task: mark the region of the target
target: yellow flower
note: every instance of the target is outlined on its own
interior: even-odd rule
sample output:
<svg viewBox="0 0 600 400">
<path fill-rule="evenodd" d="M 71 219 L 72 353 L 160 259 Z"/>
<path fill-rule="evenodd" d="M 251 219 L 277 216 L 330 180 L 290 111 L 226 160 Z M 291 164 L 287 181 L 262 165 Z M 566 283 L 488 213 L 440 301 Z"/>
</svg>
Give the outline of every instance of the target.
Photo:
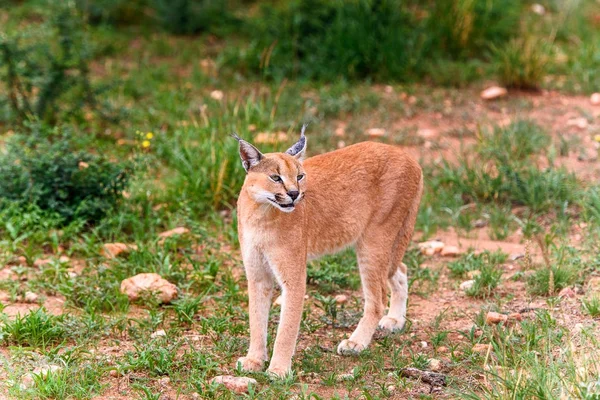
<svg viewBox="0 0 600 400">
<path fill-rule="evenodd" d="M 152 132 L 148 132 L 146 135 L 147 140 L 148 139 L 152 139 L 153 138 L 153 134 Z"/>
<path fill-rule="evenodd" d="M 145 139 L 142 143 L 142 147 L 147 148 L 151 145 L 150 141 L 146 140 Z"/>
<path fill-rule="evenodd" d="M 600 142 L 600 134 L 598 134 L 594 136 L 594 139 L 596 142 Z"/>
</svg>

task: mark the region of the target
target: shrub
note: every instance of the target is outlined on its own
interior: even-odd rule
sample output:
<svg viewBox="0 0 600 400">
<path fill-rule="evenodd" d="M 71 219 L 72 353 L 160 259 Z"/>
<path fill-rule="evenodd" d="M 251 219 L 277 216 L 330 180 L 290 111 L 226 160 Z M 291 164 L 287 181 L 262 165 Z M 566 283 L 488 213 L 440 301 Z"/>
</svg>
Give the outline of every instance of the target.
<svg viewBox="0 0 600 400">
<path fill-rule="evenodd" d="M 26 316 L 17 315 L 14 320 L 4 322 L 0 327 L 0 339 L 8 343 L 13 343 L 22 346 L 44 347 L 58 343 L 65 338 L 66 332 L 62 324 L 62 318 L 47 313 L 45 309 L 40 308 L 34 311 L 30 311 Z"/>
<path fill-rule="evenodd" d="M 470 271 L 481 270 L 483 267 L 488 266 L 494 267 L 504 262 L 507 258 L 506 254 L 499 251 L 493 252 L 485 251 L 478 254 L 470 252 L 464 255 L 458 260 L 449 263 L 448 266 L 451 276 L 456 277 L 464 277 L 465 274 Z"/>
<path fill-rule="evenodd" d="M 94 25 L 99 24 L 122 25 L 131 25 L 139 23 L 146 7 L 147 0 L 76 0 L 77 8 L 86 15 L 88 22 Z"/>
<path fill-rule="evenodd" d="M 32 133 L 30 137 L 17 136 L 8 141 L 4 153 L 0 153 L 0 204 L 16 203 L 25 206 L 35 205 L 42 210 L 48 210 L 60 216 L 65 223 L 78 219 L 93 223 L 98 221 L 118 204 L 130 176 L 132 164 L 128 161 L 112 162 L 105 157 L 77 149 L 67 130 L 60 134 L 56 129 L 55 136 L 43 136 L 48 133 Z"/>
<path fill-rule="evenodd" d="M 157 20 L 166 31 L 176 34 L 193 34 L 204 32 L 218 33 L 223 30 L 231 29 L 241 22 L 233 16 L 229 8 L 227 1 L 223 0 L 151 0 L 150 2 L 154 9 Z"/>
<path fill-rule="evenodd" d="M 477 136 L 478 141 L 477 146 L 477 153 L 484 159 L 494 159 L 501 163 L 505 163 L 525 160 L 530 156 L 539 153 L 547 148 L 550 143 L 550 136 L 538 125 L 532 121 L 522 120 L 518 120 L 505 127 L 496 127 L 491 130 L 482 130 Z"/>
<path fill-rule="evenodd" d="M 497 269 L 495 265 L 485 264 L 479 269 L 480 274 L 475 277 L 473 286 L 466 291 L 466 294 L 473 297 L 486 298 L 490 296 L 501 281 L 501 277 L 503 273 L 502 269 Z"/>
<path fill-rule="evenodd" d="M 530 37 L 524 39 L 522 38 L 514 39 L 503 45 L 494 48 L 494 62 L 496 67 L 499 80 L 504 86 L 524 89 L 538 89 L 547 73 L 550 59 L 549 54 L 549 45 L 542 40 Z"/>
<path fill-rule="evenodd" d="M 484 58 L 491 45 L 499 45 L 511 39 L 519 30 L 514 28 L 518 26 L 523 5 L 521 0 L 437 0 L 432 2 L 431 16 L 427 19 L 427 30 L 431 47 L 441 55 L 455 59 L 478 58 Z"/>
<path fill-rule="evenodd" d="M 401 2 L 392 0 L 374 1 L 363 0 L 343 1 L 302 0 L 293 2 L 283 9 L 264 7 L 261 14 L 252 27 L 256 40 L 251 46 L 247 56 L 249 67 L 256 72 L 262 72 L 268 77 L 283 78 L 292 75 L 314 79 L 334 79 L 341 76 L 351 79 L 372 78 L 407 80 L 420 58 L 420 22 Z"/>
<path fill-rule="evenodd" d="M 354 0 L 348 1 L 296 0 L 283 7 L 264 6 L 258 17 L 252 21 L 251 34 L 256 38 L 243 58 L 251 71 L 263 73 L 266 77 L 279 79 L 292 76 L 321 80 L 333 80 L 337 78 L 412 81 L 428 76 L 438 84 L 462 85 L 480 76 L 482 71 L 474 60 L 489 59 L 490 45 L 501 45 L 516 35 L 522 7 L 521 1 L 501 0 L 449 0 L 421 3 L 396 0 Z M 439 68 L 452 67 L 454 74 Z"/>
<path fill-rule="evenodd" d="M 549 264 L 536 270 L 534 274 L 530 276 L 527 282 L 531 293 L 539 295 L 552 295 L 557 294 L 560 290 L 573 284 L 578 280 L 580 272 L 584 269 L 584 265 L 578 250 L 572 247 L 561 245 L 560 246 L 552 245 L 550 254 L 551 258 Z"/>
<path fill-rule="evenodd" d="M 4 82 L 5 90 L 0 92 L 0 105 L 7 105 L 16 120 L 21 122 L 34 118 L 55 124 L 59 119 L 82 115 L 85 110 L 94 110 L 108 117 L 106 106 L 100 103 L 97 97 L 103 90 L 93 87 L 89 75 L 89 65 L 92 54 L 84 22 L 79 12 L 73 7 L 63 5 L 53 9 L 45 22 L 10 36 L 0 34 L 0 80 Z"/>
</svg>

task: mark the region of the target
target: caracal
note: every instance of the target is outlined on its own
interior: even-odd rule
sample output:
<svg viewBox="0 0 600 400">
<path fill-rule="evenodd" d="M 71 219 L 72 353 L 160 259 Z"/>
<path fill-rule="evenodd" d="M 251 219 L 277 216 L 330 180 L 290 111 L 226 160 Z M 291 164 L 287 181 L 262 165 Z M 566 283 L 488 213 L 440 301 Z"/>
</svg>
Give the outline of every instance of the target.
<svg viewBox="0 0 600 400">
<path fill-rule="evenodd" d="M 282 290 L 281 315 L 268 372 L 281 378 L 290 372 L 301 320 L 306 286 L 306 260 L 337 252 L 352 246 L 356 251 L 364 298 L 364 313 L 353 333 L 339 344 L 337 351 L 343 355 L 359 353 L 368 346 L 377 327 L 389 332 L 400 330 L 404 327 L 408 292 L 407 270 L 402 260 L 413 233 L 423 187 L 422 171 L 418 163 L 398 147 L 374 142 L 363 142 L 304 160 L 307 142 L 303 126 L 299 141 L 284 153 L 263 154 L 253 145 L 237 136 L 242 163 L 247 173 L 237 204 L 239 241 L 248 282 L 250 339 L 249 352 L 237 362 L 245 371 L 261 371 L 268 360 L 267 341 L 268 318 L 275 282 Z M 391 289 L 389 312 L 384 316 L 387 299 L 387 286 Z"/>
</svg>

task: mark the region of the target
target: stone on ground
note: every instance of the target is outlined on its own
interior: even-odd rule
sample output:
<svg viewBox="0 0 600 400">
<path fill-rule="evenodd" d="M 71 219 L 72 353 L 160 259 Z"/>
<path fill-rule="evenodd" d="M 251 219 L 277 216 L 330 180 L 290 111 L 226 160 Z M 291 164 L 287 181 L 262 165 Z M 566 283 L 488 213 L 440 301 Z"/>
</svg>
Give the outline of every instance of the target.
<svg viewBox="0 0 600 400">
<path fill-rule="evenodd" d="M 127 295 L 130 300 L 136 300 L 140 298 L 143 293 L 154 293 L 161 303 L 169 303 L 177 297 L 177 287 L 173 284 L 164 279 L 159 275 L 155 273 L 142 273 L 135 276 L 123 280 L 121 284 L 121 292 Z"/>
</svg>

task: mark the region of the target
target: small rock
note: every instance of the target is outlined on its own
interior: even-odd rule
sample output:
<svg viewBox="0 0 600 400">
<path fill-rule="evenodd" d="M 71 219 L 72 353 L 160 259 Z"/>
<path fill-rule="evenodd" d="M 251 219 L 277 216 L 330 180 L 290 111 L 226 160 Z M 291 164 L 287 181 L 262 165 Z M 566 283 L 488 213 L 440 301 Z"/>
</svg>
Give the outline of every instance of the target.
<svg viewBox="0 0 600 400">
<path fill-rule="evenodd" d="M 11 268 L 5 268 L 0 270 L 0 281 L 7 280 L 16 280 L 18 276 L 17 275 Z"/>
<path fill-rule="evenodd" d="M 502 87 L 494 86 L 493 86 L 486 89 L 481 92 L 480 97 L 484 100 L 491 100 L 499 98 L 505 96 L 507 93 L 507 89 L 506 89 Z"/>
<path fill-rule="evenodd" d="M 486 354 L 487 352 L 492 350 L 492 348 L 491 344 L 483 344 L 481 343 L 474 346 L 473 345 L 472 351 L 475 352 L 483 354 Z"/>
<path fill-rule="evenodd" d="M 191 396 L 193 400 L 197 400 L 201 398 L 200 394 L 196 392 L 195 392 L 191 394 Z"/>
<path fill-rule="evenodd" d="M 514 253 L 509 256 L 510 261 L 516 261 L 520 259 L 525 257 L 525 254 L 521 253 Z"/>
<path fill-rule="evenodd" d="M 337 380 L 340 381 L 350 381 L 354 379 L 354 374 L 350 373 L 346 373 L 338 375 Z"/>
<path fill-rule="evenodd" d="M 34 374 L 42 378 L 46 378 L 49 373 L 53 374 L 61 371 L 62 367 L 55 365 L 50 365 L 48 366 L 44 366 L 35 368 L 32 372 L 25 374 L 22 379 L 22 385 L 26 387 L 30 387 L 34 385 Z"/>
<path fill-rule="evenodd" d="M 467 271 L 466 275 L 469 279 L 473 280 L 482 273 L 481 272 L 480 270 L 473 270 L 471 271 Z"/>
<path fill-rule="evenodd" d="M 546 11 L 545 7 L 543 5 L 536 3 L 534 4 L 532 4 L 531 7 L 532 12 L 538 15 L 545 15 Z"/>
<path fill-rule="evenodd" d="M 224 93 L 220 90 L 214 90 L 210 92 L 210 97 L 215 100 L 220 101 L 223 99 L 224 95 Z"/>
<path fill-rule="evenodd" d="M 335 296 L 335 302 L 338 304 L 343 304 L 347 303 L 348 299 L 346 295 L 340 294 Z"/>
<path fill-rule="evenodd" d="M 590 101 L 592 105 L 600 105 L 600 93 L 593 93 L 590 97 Z"/>
<path fill-rule="evenodd" d="M 81 161 L 78 163 L 78 167 L 80 171 L 81 170 L 89 168 L 89 164 L 83 161 Z"/>
<path fill-rule="evenodd" d="M 164 337 L 166 336 L 166 334 L 165 330 L 161 329 L 156 331 L 151 334 L 151 338 Z"/>
<path fill-rule="evenodd" d="M 238 394 L 247 393 L 250 384 L 256 386 L 257 382 L 255 379 L 246 377 L 222 376 L 217 376 L 210 381 L 210 383 L 215 384 L 221 384 L 230 390 Z"/>
<path fill-rule="evenodd" d="M 38 300 L 38 295 L 30 291 L 27 291 L 24 296 L 24 299 L 26 303 L 36 303 Z"/>
<path fill-rule="evenodd" d="M 443 242 L 435 240 L 431 240 L 433 241 L 428 241 L 417 244 L 422 254 L 429 255 L 433 255 L 441 252 L 444 247 L 445 246 Z"/>
<path fill-rule="evenodd" d="M 365 132 L 367 136 L 374 137 L 381 137 L 385 135 L 386 133 L 385 129 L 379 128 L 370 128 L 365 131 Z"/>
<path fill-rule="evenodd" d="M 561 290 L 560 291 L 558 295 L 561 298 L 574 298 L 576 295 L 575 291 L 570 287 L 566 287 Z"/>
<path fill-rule="evenodd" d="M 117 377 L 119 376 L 119 372 L 115 369 L 113 369 L 109 371 L 109 375 L 112 377 Z"/>
<path fill-rule="evenodd" d="M 161 303 L 169 303 L 177 297 L 177 287 L 173 284 L 164 279 L 159 275 L 155 273 L 142 273 L 132 277 L 128 278 L 122 281 L 120 289 L 122 293 L 126 294 L 130 300 L 138 300 L 144 292 L 156 293 Z"/>
<path fill-rule="evenodd" d="M 121 254 L 130 252 L 132 250 L 138 250 L 136 245 L 120 243 L 107 243 L 103 245 L 101 253 L 104 257 L 109 258 L 115 258 Z"/>
<path fill-rule="evenodd" d="M 475 228 L 482 228 L 488 225 L 488 221 L 484 219 L 478 219 L 474 221 L 473 221 L 471 225 Z"/>
<path fill-rule="evenodd" d="M 417 135 L 424 139 L 429 140 L 436 138 L 437 134 L 437 131 L 433 129 L 420 129 L 417 131 Z"/>
<path fill-rule="evenodd" d="M 573 118 L 568 120 L 567 122 L 567 126 L 573 126 L 578 128 L 579 129 L 583 129 L 587 128 L 588 124 L 588 122 L 586 118 L 581 117 L 579 118 Z"/>
<path fill-rule="evenodd" d="M 389 385 L 388 387 L 387 385 L 387 391 L 390 392 L 394 392 L 396 389 L 397 388 L 393 385 Z"/>
<path fill-rule="evenodd" d="M 428 343 L 426 341 L 422 341 L 420 342 L 421 348 L 426 348 L 428 347 Z"/>
<path fill-rule="evenodd" d="M 465 281 L 460 284 L 460 289 L 465 292 L 471 289 L 473 286 L 475 282 L 474 280 L 467 280 L 469 281 Z"/>
<path fill-rule="evenodd" d="M 444 246 L 442 250 L 441 251 L 441 256 L 446 257 L 456 257 L 460 255 L 460 251 L 458 247 L 456 246 Z"/>
<path fill-rule="evenodd" d="M 188 233 L 189 233 L 189 229 L 188 229 L 184 227 L 178 227 L 171 230 L 160 233 L 158 236 L 163 239 L 169 237 L 176 235 L 182 235 Z"/>
<path fill-rule="evenodd" d="M 344 148 L 346 145 L 345 141 L 341 140 L 339 142 L 338 140 L 337 147 L 339 149 Z"/>
<path fill-rule="evenodd" d="M 448 348 L 444 346 L 441 346 L 436 349 L 438 353 L 446 353 L 448 350 Z"/>
<path fill-rule="evenodd" d="M 428 360 L 429 364 L 429 370 L 436 372 L 440 371 L 442 368 L 442 362 L 438 359 L 432 358 Z"/>
<path fill-rule="evenodd" d="M 391 85 L 386 85 L 384 88 L 385 93 L 389 94 L 393 93 L 394 89 Z"/>
<path fill-rule="evenodd" d="M 584 327 L 585 326 L 581 323 L 578 323 L 574 325 L 574 331 L 577 333 L 581 333 Z"/>
<path fill-rule="evenodd" d="M 508 315 L 508 321 L 511 322 L 519 322 L 523 320 L 523 315 L 520 313 L 512 313 Z"/>
<path fill-rule="evenodd" d="M 170 379 L 167 375 L 167 377 L 163 377 L 159 379 L 158 383 L 162 386 L 166 386 L 170 383 Z"/>
<path fill-rule="evenodd" d="M 344 137 L 345 135 L 345 126 L 340 126 L 334 130 L 336 131 L 334 132 L 335 136 L 340 137 Z"/>
<path fill-rule="evenodd" d="M 491 325 L 499 324 L 500 323 L 504 323 L 508 320 L 508 316 L 504 314 L 502 314 L 495 312 L 488 312 L 486 316 L 486 324 Z"/>
<path fill-rule="evenodd" d="M 36 267 L 41 267 L 52 262 L 52 259 L 48 258 L 43 258 L 45 259 L 36 259 L 33 264 Z"/>
</svg>

